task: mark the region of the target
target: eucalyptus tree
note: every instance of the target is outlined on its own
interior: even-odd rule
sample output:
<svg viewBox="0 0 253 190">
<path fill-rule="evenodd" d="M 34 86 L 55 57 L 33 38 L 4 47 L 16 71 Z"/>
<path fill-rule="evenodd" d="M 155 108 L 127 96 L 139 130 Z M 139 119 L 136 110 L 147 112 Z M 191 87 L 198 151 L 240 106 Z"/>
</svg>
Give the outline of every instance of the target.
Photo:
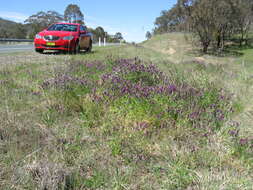
<svg viewBox="0 0 253 190">
<path fill-rule="evenodd" d="M 215 32 L 216 18 L 215 12 L 216 7 L 212 4 L 215 0 L 186 0 L 182 2 L 185 10 L 188 16 L 188 21 L 191 27 L 190 28 L 198 37 L 202 46 L 204 54 L 205 53 L 206 53 L 208 49 L 208 48 L 213 40 L 214 35 L 213 35 L 216 31 Z"/>
<path fill-rule="evenodd" d="M 75 4 L 69 4 L 66 8 L 64 12 L 64 17 L 65 21 L 69 22 L 70 23 L 77 23 L 84 24 L 84 16 L 82 12 L 81 11 L 79 6 Z"/>
<path fill-rule="evenodd" d="M 146 39 L 150 39 L 152 36 L 151 32 L 149 31 L 147 31 L 146 34 Z"/>
<path fill-rule="evenodd" d="M 240 35 L 240 46 L 246 39 L 246 44 L 247 42 L 247 36 L 251 26 L 253 22 L 253 1 L 251 0 L 228 0 L 231 6 L 232 13 L 231 17 L 231 21 L 235 27 L 235 32 Z"/>
<path fill-rule="evenodd" d="M 47 28 L 50 25 L 54 23 L 63 21 L 63 15 L 62 15 L 55 11 L 51 11 L 43 12 L 45 11 L 41 11 L 37 13 L 33 15 L 32 15 L 25 20 L 26 27 L 28 28 L 28 36 L 29 34 L 30 38 L 33 38 L 35 35 L 37 33 L 43 29 Z"/>
<path fill-rule="evenodd" d="M 249 30 L 253 23 L 253 0 L 177 0 L 177 3 L 171 8 L 167 10 L 162 11 L 160 16 L 156 18 L 155 25 L 154 34 L 158 34 L 162 33 L 178 31 L 187 31 L 191 32 L 197 36 L 203 49 L 203 52 L 206 53 L 208 49 L 211 45 L 216 49 L 223 49 L 225 45 L 225 41 L 233 36 L 238 35 L 240 36 L 240 45 L 242 45 L 243 41 L 247 41 Z"/>
</svg>

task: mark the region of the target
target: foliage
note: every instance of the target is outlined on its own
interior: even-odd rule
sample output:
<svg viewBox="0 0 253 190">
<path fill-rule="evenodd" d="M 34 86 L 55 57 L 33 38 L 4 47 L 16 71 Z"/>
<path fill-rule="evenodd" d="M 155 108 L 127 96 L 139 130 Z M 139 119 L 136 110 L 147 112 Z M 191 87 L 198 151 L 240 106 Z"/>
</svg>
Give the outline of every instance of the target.
<svg viewBox="0 0 253 190">
<path fill-rule="evenodd" d="M 112 43 L 116 43 L 120 42 L 123 38 L 122 34 L 119 32 L 118 32 L 114 35 L 109 35 L 108 32 L 105 31 L 103 27 L 100 26 L 95 29 L 89 28 L 88 30 L 93 33 L 93 40 L 94 42 L 98 42 L 100 37 L 102 43 L 105 37 L 107 41 L 107 42 Z"/>
<path fill-rule="evenodd" d="M 51 24 L 63 21 L 63 16 L 57 12 L 55 11 L 49 11 L 45 12 L 41 11 L 31 16 L 27 19 L 25 21 L 26 24 L 29 29 L 29 33 L 28 34 L 29 38 L 33 38 L 36 34 L 42 30 L 47 28 Z"/>
<path fill-rule="evenodd" d="M 69 4 L 66 8 L 64 12 L 64 17 L 65 21 L 69 22 L 70 23 L 77 23 L 84 24 L 84 16 L 82 12 L 81 11 L 79 6 L 75 4 Z"/>
<path fill-rule="evenodd" d="M 118 32 L 114 35 L 114 39 L 118 41 L 120 41 L 124 39 L 122 33 Z"/>
<path fill-rule="evenodd" d="M 27 30 L 26 26 L 22 24 L 11 21 L 10 21 L 3 19 L 0 18 L 0 38 L 15 38 L 24 39 L 26 38 Z"/>
<path fill-rule="evenodd" d="M 177 4 L 176 4 L 170 9 L 168 11 L 166 10 L 161 11 L 161 15 L 155 19 L 155 26 L 154 33 L 156 34 L 160 34 L 168 32 L 183 31 L 187 30 L 187 17 L 186 13 L 184 9 L 181 5 L 180 3 L 181 1 L 179 0 Z"/>
<path fill-rule="evenodd" d="M 178 0 L 177 2 L 171 9 L 162 11 L 161 16 L 156 19 L 154 33 L 157 34 L 176 31 L 182 31 L 193 32 L 198 38 L 201 44 L 204 53 L 207 53 L 208 48 L 211 44 L 215 49 L 224 49 L 225 44 L 225 40 L 229 40 L 232 36 L 236 34 L 240 35 L 240 46 L 244 41 L 248 42 L 247 38 L 249 30 L 253 20 L 253 4 L 251 0 L 182 0 Z"/>
<path fill-rule="evenodd" d="M 151 32 L 148 31 L 146 34 L 146 39 L 150 39 L 152 36 Z"/>
<path fill-rule="evenodd" d="M 234 30 L 235 30 L 235 33 L 240 34 L 240 47 L 245 39 L 246 37 L 246 46 L 247 44 L 247 39 L 250 28 L 253 22 L 253 5 L 252 1 L 248 0 L 230 0 L 229 3 L 231 7 L 232 11 L 231 18 L 230 22 L 231 22 L 236 26 Z"/>
</svg>

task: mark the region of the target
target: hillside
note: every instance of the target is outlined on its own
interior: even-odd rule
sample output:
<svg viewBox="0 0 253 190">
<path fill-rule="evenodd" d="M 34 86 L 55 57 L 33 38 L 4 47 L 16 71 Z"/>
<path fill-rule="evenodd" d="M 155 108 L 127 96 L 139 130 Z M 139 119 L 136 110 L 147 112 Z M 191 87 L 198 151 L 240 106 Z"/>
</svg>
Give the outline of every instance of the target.
<svg viewBox="0 0 253 190">
<path fill-rule="evenodd" d="M 0 38 L 3 38 L 9 34 L 6 33 L 9 33 L 12 29 L 14 27 L 18 24 L 12 21 L 7 20 L 0 18 Z"/>
<path fill-rule="evenodd" d="M 25 25 L 8 20 L 0 18 L 0 38 L 22 38 L 22 39 L 26 38 L 26 29 Z"/>
<path fill-rule="evenodd" d="M 167 56 L 170 61 L 174 63 L 193 63 L 191 62 L 201 63 L 222 64 L 226 62 L 231 60 L 234 56 L 213 56 L 209 54 L 203 54 L 198 47 L 198 45 L 197 41 L 191 34 L 185 33 L 167 33 L 169 34 L 165 34 L 157 35 L 153 36 L 151 40 L 147 40 L 141 44 L 146 48 L 162 53 Z"/>
<path fill-rule="evenodd" d="M 189 37 L 191 36 L 186 34 L 180 33 L 172 33 L 170 34 L 166 34 L 153 36 L 152 39 L 146 41 L 142 43 L 143 46 L 152 50 L 160 52 L 168 56 L 171 61 L 175 63 L 177 63 L 185 60 L 190 58 L 191 57 L 186 54 L 188 53 L 189 55 L 189 50 L 192 50 L 192 46 L 186 40 L 187 37 Z M 181 57 L 180 58 L 180 59 L 177 58 Z"/>
<path fill-rule="evenodd" d="M 7 27 L 8 28 L 12 26 L 14 26 L 18 23 L 12 21 L 1 18 L 0 19 L 0 27 Z"/>
<path fill-rule="evenodd" d="M 253 189 L 252 134 L 252 93 L 252 49 L 237 49 L 238 56 L 217 57 L 213 55 L 203 56 L 180 34 L 167 34 L 158 36 L 139 45 L 125 45 L 118 47 L 96 47 L 92 53 L 75 55 L 21 53 L 0 55 L 0 168 L 0 186 L 4 189 L 9 189 L 14 186 L 18 189 L 130 189 L 211 189 Z M 194 61 L 197 57 L 201 57 L 201 61 Z"/>
</svg>

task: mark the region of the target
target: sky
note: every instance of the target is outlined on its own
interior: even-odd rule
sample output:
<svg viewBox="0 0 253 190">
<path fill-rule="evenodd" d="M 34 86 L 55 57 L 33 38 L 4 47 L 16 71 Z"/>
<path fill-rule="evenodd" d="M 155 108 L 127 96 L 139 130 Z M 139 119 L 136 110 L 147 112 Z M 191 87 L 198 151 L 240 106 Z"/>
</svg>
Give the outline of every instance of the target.
<svg viewBox="0 0 253 190">
<path fill-rule="evenodd" d="M 161 11 L 167 9 L 171 8 L 176 2 L 176 0 L 155 0 L 151 1 L 147 0 L 127 0 L 123 1 L 117 0 L 51 0 L 9 0 L 7 1 L 1 0 L 0 13 L 0 17 L 22 23 L 27 18 L 33 14 L 35 14 L 40 11 L 54 10 L 62 14 L 64 13 L 64 11 L 68 4 L 77 4 L 80 8 L 84 16 L 85 24 L 89 27 L 95 28 L 101 26 L 107 31 L 111 34 L 115 34 L 117 32 L 121 32 L 124 38 L 129 42 L 140 42 L 145 40 L 145 35 L 147 31 L 151 31 L 154 27 L 155 18 L 159 16 Z"/>
</svg>

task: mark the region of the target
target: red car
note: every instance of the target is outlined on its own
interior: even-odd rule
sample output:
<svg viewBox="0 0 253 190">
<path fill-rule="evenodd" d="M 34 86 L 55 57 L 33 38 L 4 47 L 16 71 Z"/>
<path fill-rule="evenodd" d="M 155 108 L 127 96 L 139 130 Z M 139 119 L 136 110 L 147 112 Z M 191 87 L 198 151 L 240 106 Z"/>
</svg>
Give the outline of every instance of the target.
<svg viewBox="0 0 253 190">
<path fill-rule="evenodd" d="M 80 24 L 72 23 L 57 23 L 50 26 L 36 35 L 34 41 L 35 51 L 39 53 L 43 53 L 44 50 L 59 50 L 64 52 L 77 53 L 81 51 L 79 50 L 91 51 L 92 47 L 92 33 L 88 32 L 86 27 Z"/>
</svg>

